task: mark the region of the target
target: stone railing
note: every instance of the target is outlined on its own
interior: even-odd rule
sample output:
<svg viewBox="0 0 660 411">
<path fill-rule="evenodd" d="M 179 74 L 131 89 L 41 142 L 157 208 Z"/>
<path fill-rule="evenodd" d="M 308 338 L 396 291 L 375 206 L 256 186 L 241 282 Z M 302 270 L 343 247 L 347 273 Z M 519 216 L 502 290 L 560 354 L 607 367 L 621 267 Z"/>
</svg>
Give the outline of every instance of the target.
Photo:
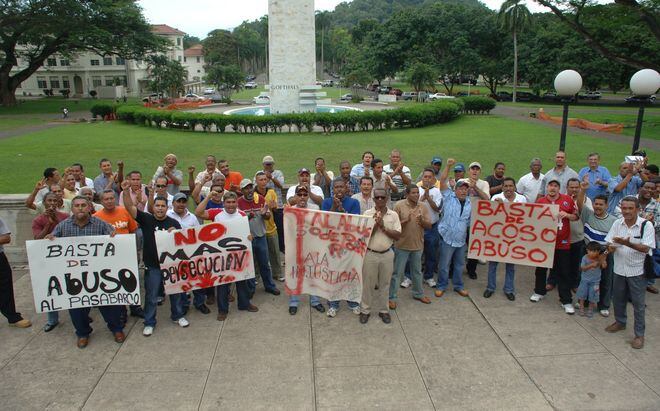
<svg viewBox="0 0 660 411">
<path fill-rule="evenodd" d="M 32 221 L 36 216 L 35 212 L 25 207 L 25 201 L 29 194 L 4 194 L 0 196 L 0 217 L 8 226 L 11 233 L 11 242 L 4 246 L 5 252 L 11 265 L 20 264 L 27 264 L 27 256 L 25 246 L 25 241 L 33 239 L 31 227 Z"/>
</svg>

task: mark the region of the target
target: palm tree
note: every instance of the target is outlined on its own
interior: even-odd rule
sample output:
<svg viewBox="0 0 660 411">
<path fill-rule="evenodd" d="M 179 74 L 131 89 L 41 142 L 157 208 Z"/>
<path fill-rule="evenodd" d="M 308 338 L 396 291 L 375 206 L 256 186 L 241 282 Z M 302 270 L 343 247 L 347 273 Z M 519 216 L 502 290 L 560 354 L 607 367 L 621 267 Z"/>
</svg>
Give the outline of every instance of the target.
<svg viewBox="0 0 660 411">
<path fill-rule="evenodd" d="M 506 0 L 502 5 L 498 14 L 498 18 L 500 21 L 501 27 L 511 32 L 513 36 L 514 54 L 513 91 L 513 102 L 516 102 L 516 95 L 518 63 L 517 37 L 517 33 L 531 24 L 532 16 L 529 10 L 522 2 L 522 0 Z"/>
</svg>

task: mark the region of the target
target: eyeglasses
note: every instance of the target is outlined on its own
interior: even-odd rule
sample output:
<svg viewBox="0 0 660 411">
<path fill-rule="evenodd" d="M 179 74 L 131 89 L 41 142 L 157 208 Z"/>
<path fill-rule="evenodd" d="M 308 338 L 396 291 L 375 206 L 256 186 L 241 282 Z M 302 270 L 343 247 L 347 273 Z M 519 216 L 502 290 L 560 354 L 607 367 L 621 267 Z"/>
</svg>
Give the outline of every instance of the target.
<svg viewBox="0 0 660 411">
<path fill-rule="evenodd" d="M 306 193 L 298 193 L 297 195 L 300 197 L 307 197 L 310 196 Z"/>
<path fill-rule="evenodd" d="M 162 185 L 158 184 L 154 186 L 157 188 L 164 188 L 168 186 L 166 185 Z"/>
<path fill-rule="evenodd" d="M 374 199 L 386 199 L 386 196 L 374 196 Z"/>
</svg>

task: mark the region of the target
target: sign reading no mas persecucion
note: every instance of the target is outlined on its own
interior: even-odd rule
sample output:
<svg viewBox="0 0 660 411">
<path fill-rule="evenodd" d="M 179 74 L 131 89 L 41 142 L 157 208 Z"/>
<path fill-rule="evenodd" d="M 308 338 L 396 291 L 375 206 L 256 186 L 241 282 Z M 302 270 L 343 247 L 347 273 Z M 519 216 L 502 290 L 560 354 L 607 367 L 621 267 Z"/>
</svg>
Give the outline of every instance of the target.
<svg viewBox="0 0 660 411">
<path fill-rule="evenodd" d="M 470 258 L 542 267 L 552 267 L 556 240 L 559 209 L 557 205 L 529 203 L 509 203 L 493 202 L 481 200 L 472 208 L 468 257 Z"/>
<path fill-rule="evenodd" d="M 26 241 L 26 245 L 36 310 L 38 313 L 88 307 L 115 305 L 140 305 L 140 294 L 135 235 L 129 234 L 113 236 L 88 236 L 57 238 L 53 240 L 42 240 Z"/>
<path fill-rule="evenodd" d="M 344 300 L 360 302 L 362 293 L 362 264 L 374 223 L 373 217 L 312 210 L 302 208 L 286 207 L 284 213 L 284 223 L 286 274 L 286 292 L 290 295 L 306 294 L 319 296 L 331 300 Z"/>
<path fill-rule="evenodd" d="M 247 218 L 242 218 L 222 222 L 215 222 L 200 226 L 167 232 L 161 231 L 156 232 L 155 236 L 159 257 L 159 261 L 166 294 L 173 294 L 235 282 L 255 277 L 251 242 L 248 237 L 250 233 Z"/>
</svg>

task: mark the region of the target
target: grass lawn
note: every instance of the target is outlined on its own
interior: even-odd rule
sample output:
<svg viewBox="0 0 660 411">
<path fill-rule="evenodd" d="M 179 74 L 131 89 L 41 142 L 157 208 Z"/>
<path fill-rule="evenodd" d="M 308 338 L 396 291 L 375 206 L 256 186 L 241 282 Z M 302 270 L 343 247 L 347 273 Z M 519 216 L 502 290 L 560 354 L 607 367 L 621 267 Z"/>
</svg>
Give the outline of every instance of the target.
<svg viewBox="0 0 660 411">
<path fill-rule="evenodd" d="M 569 113 L 569 117 L 574 118 L 579 118 L 594 122 L 607 124 L 618 123 L 624 124 L 623 135 L 634 136 L 637 119 L 637 114 L 631 114 L 594 113 L 583 113 L 575 112 Z M 641 136 L 644 138 L 660 140 L 660 112 L 649 110 L 645 112 Z M 561 111 L 546 110 L 547 113 L 553 116 L 562 116 Z"/>
<path fill-rule="evenodd" d="M 205 155 L 210 153 L 222 158 L 228 158 L 232 168 L 251 176 L 260 166 L 262 157 L 268 153 L 275 158 L 278 168 L 283 170 L 287 183 L 295 182 L 296 170 L 303 166 L 312 168 L 315 156 L 325 157 L 330 169 L 336 172 L 340 161 L 346 159 L 354 163 L 359 161 L 363 151 L 369 150 L 386 159 L 391 148 L 402 149 L 404 161 L 416 176 L 434 155 L 451 156 L 462 162 L 481 161 L 486 176 L 497 160 L 507 162 L 507 173 L 517 178 L 527 172 L 530 159 L 537 156 L 543 160 L 545 169 L 550 168 L 559 138 L 558 130 L 493 115 L 487 116 L 465 116 L 451 123 L 424 128 L 360 133 L 337 133 L 327 136 L 320 134 L 212 134 L 174 130 L 160 130 L 116 122 L 73 124 L 0 140 L 0 159 L 4 172 L 0 174 L 0 193 L 29 192 L 45 167 L 52 166 L 62 169 L 74 162 L 82 162 L 86 167 L 87 175 L 92 178 L 98 174 L 98 160 L 106 156 L 115 162 L 120 159 L 125 162 L 127 171 L 134 169 L 141 170 L 149 179 L 166 153 L 173 152 L 179 156 L 179 168 L 185 170 L 191 163 L 201 170 Z M 578 169 L 584 165 L 586 154 L 593 151 L 601 152 L 604 165 L 614 171 L 631 146 L 611 142 L 593 137 L 569 133 L 567 143 L 569 164 Z M 650 158 L 656 158 L 657 152 L 649 152 Z"/>
<path fill-rule="evenodd" d="M 2 117 L 0 115 L 0 131 L 6 131 L 15 129 L 34 125 L 38 125 L 44 122 L 44 120 L 30 116 Z"/>
<path fill-rule="evenodd" d="M 75 98 L 66 99 L 62 97 L 46 97 L 39 98 L 20 100 L 18 105 L 14 107 L 6 107 L 0 106 L 0 115 L 11 114 L 26 114 L 49 113 L 57 113 L 61 112 L 63 107 L 67 107 L 70 112 L 81 111 L 89 111 L 90 107 L 98 102 L 109 101 L 113 101 L 106 99 L 73 99 Z M 127 100 L 133 104 L 139 100 L 135 98 Z"/>
</svg>

